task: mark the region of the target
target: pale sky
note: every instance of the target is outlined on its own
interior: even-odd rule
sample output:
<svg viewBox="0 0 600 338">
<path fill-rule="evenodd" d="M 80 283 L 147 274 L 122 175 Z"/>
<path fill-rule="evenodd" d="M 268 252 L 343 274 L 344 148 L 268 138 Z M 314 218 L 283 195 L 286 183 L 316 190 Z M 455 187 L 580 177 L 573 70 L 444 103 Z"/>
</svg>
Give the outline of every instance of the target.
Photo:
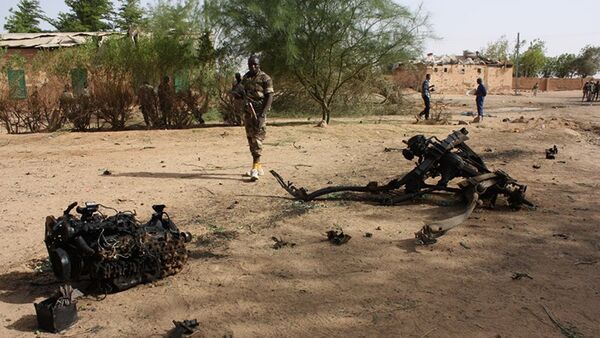
<svg viewBox="0 0 600 338">
<path fill-rule="evenodd" d="M 545 41 L 547 55 L 553 56 L 566 52 L 577 54 L 587 44 L 600 46 L 600 0 L 506 0 L 500 1 L 480 0 L 394 0 L 415 9 L 422 3 L 423 8 L 430 16 L 430 23 L 434 32 L 441 40 L 427 40 L 425 51 L 437 54 L 461 54 L 464 49 L 475 51 L 483 47 L 489 42 L 496 40 L 505 34 L 511 43 L 516 40 L 517 31 L 521 33 L 521 38 L 527 40 L 539 38 Z M 63 0 L 41 0 L 40 4 L 48 16 L 56 17 L 59 11 L 68 11 Z M 3 0 L 0 9 L 0 31 L 4 31 L 3 26 L 10 7 L 15 7 L 19 0 Z M 44 23 L 41 28 L 52 29 L 48 24 Z M 151 0 L 148 0 L 141 3 L 155 3 Z"/>
</svg>

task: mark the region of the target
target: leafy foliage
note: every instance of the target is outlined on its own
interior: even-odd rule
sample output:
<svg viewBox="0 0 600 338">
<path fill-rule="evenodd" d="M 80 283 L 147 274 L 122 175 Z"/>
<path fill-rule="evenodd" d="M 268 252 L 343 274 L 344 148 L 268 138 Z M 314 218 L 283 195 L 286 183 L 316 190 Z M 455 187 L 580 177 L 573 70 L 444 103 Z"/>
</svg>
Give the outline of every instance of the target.
<svg viewBox="0 0 600 338">
<path fill-rule="evenodd" d="M 44 17 L 44 13 L 40 6 L 39 0 L 20 0 L 15 11 L 13 8 L 9 8 L 10 16 L 6 18 L 6 21 L 4 25 L 4 29 L 11 33 L 34 33 L 41 32 L 39 26 L 40 22 Z"/>
<path fill-rule="evenodd" d="M 583 77 L 592 76 L 600 71 L 600 47 L 590 46 L 590 45 L 583 48 L 579 56 L 573 62 L 573 67 L 576 73 Z"/>
<path fill-rule="evenodd" d="M 141 26 L 145 23 L 144 16 L 144 12 L 140 5 L 140 0 L 120 0 L 121 5 L 114 21 L 115 21 L 115 26 L 124 31 L 127 31 L 131 27 L 136 27 Z"/>
<path fill-rule="evenodd" d="M 545 49 L 545 42 L 541 40 L 537 39 L 531 42 L 528 48 L 522 55 L 519 60 L 520 64 L 520 69 L 521 75 L 528 77 L 536 77 L 541 74 L 543 69 L 546 62 Z"/>
<path fill-rule="evenodd" d="M 545 65 L 542 72 L 544 77 L 549 77 L 568 78 L 572 77 L 576 74 L 575 63 L 577 56 L 573 54 L 568 53 L 564 53 L 556 57 L 547 57 Z"/>
<path fill-rule="evenodd" d="M 111 0 L 65 0 L 65 4 L 69 7 L 71 11 L 66 13 L 60 12 L 57 20 L 50 20 L 50 23 L 62 32 L 73 32 L 104 31 L 111 28 L 109 21 L 113 9 Z"/>
<path fill-rule="evenodd" d="M 308 95 L 321 108 L 323 120 L 329 121 L 332 105 L 342 89 L 365 74 L 376 72 L 392 63 L 408 59 L 419 51 L 424 34 L 419 30 L 426 27 L 426 19 L 389 0 L 335 0 L 329 1 L 307 0 L 251 0 L 243 2 L 232 0 L 225 0 L 212 5 L 221 26 L 233 51 L 245 55 L 260 53 L 264 54 L 263 65 L 275 76 L 291 76 L 300 83 Z"/>
<path fill-rule="evenodd" d="M 509 42 L 505 34 L 497 40 L 493 42 L 488 43 L 488 45 L 484 48 L 482 48 L 482 56 L 491 59 L 502 61 L 506 61 L 510 60 L 510 54 L 511 54 L 509 46 Z"/>
</svg>

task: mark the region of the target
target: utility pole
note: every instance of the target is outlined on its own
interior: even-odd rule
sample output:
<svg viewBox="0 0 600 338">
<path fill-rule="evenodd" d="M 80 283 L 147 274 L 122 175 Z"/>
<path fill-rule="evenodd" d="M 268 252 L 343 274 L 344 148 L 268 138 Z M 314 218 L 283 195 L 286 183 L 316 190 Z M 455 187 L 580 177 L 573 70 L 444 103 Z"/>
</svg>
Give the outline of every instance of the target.
<svg viewBox="0 0 600 338">
<path fill-rule="evenodd" d="M 516 74 L 515 89 L 515 95 L 518 95 L 519 91 L 519 59 L 520 39 L 520 33 L 517 33 L 516 55 L 515 60 L 515 65 L 516 69 L 515 70 Z"/>
</svg>

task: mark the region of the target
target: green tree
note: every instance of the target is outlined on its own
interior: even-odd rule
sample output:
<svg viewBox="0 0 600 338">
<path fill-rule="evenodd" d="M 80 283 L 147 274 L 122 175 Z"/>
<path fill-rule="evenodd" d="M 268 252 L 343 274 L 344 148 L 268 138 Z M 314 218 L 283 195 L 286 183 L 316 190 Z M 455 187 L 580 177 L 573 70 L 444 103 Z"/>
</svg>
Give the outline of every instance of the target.
<svg viewBox="0 0 600 338">
<path fill-rule="evenodd" d="M 66 5 L 72 10 L 66 13 L 60 12 L 57 20 L 51 20 L 50 23 L 62 32 L 76 32 L 103 31 L 108 30 L 112 27 L 109 22 L 113 8 L 111 0 L 65 0 Z"/>
<path fill-rule="evenodd" d="M 140 6 L 140 0 L 120 0 L 121 5 L 119 8 L 115 22 L 116 26 L 120 29 L 124 31 L 128 30 L 131 26 L 141 26 L 144 22 L 143 18 L 144 14 L 144 10 Z"/>
<path fill-rule="evenodd" d="M 543 69 L 546 62 L 545 49 L 545 42 L 538 39 L 534 39 L 530 44 L 528 48 L 521 56 L 519 61 L 521 74 L 526 77 L 536 77 L 542 74 Z"/>
<path fill-rule="evenodd" d="M 510 59 L 509 42 L 505 35 L 503 35 L 497 40 L 493 42 L 488 43 L 488 45 L 484 48 L 482 48 L 482 55 L 486 58 L 502 61 L 507 61 Z"/>
<path fill-rule="evenodd" d="M 306 92 L 319 106 L 324 121 L 329 122 L 332 106 L 339 93 L 356 79 L 365 78 L 365 74 L 376 72 L 395 62 L 406 60 L 418 54 L 427 31 L 426 19 L 389 0 L 250 0 L 243 2 L 232 0 L 223 0 L 217 4 L 217 17 L 223 30 L 227 45 L 240 55 L 263 53 L 263 67 L 276 76 L 293 78 L 300 83 Z"/>
<path fill-rule="evenodd" d="M 44 19 L 44 13 L 41 8 L 38 0 L 20 0 L 15 11 L 13 8 L 9 8 L 10 16 L 6 17 L 6 21 L 4 25 L 4 29 L 11 33 L 32 33 L 41 32 L 39 26 L 40 20 Z"/>
<path fill-rule="evenodd" d="M 541 73 L 544 78 L 554 77 L 556 73 L 556 71 L 558 64 L 558 57 L 546 57 L 546 61 L 543 68 L 542 69 Z"/>
<path fill-rule="evenodd" d="M 576 72 L 575 65 L 576 55 L 568 53 L 565 53 L 558 56 L 556 60 L 556 70 L 554 76 L 561 78 L 572 77 L 574 76 Z"/>
<path fill-rule="evenodd" d="M 582 77 L 592 76 L 600 71 L 600 47 L 590 46 L 588 45 L 582 49 L 580 54 L 573 62 L 573 66 L 575 71 L 578 75 Z"/>
</svg>

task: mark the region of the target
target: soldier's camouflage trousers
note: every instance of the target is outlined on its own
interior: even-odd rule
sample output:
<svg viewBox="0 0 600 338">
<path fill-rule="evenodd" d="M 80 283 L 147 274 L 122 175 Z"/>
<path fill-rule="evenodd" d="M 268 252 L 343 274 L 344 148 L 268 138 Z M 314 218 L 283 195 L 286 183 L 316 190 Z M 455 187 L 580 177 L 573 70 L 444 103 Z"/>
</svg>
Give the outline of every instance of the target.
<svg viewBox="0 0 600 338">
<path fill-rule="evenodd" d="M 266 135 L 266 115 L 262 114 L 262 107 L 259 105 L 255 105 L 256 117 L 247 106 L 244 112 L 244 122 L 248 143 L 254 162 L 259 162 L 263 147 L 262 145 Z"/>
</svg>

